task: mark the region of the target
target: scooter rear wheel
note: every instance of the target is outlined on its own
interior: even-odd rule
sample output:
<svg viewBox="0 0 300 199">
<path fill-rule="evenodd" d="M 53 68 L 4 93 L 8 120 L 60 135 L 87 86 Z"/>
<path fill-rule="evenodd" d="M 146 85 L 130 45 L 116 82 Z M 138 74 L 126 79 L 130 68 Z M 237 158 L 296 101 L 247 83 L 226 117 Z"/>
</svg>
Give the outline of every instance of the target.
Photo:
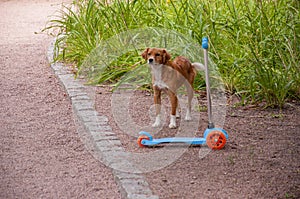
<svg viewBox="0 0 300 199">
<path fill-rule="evenodd" d="M 149 140 L 151 139 L 149 137 L 145 135 L 142 135 L 138 137 L 137 142 L 139 147 L 146 147 L 146 146 L 142 144 L 142 142 L 144 139 Z"/>
<path fill-rule="evenodd" d="M 226 137 L 224 133 L 220 131 L 216 130 L 212 130 L 214 131 L 209 132 L 206 138 L 206 143 L 211 149 L 218 150 L 222 149 L 225 146 L 226 142 Z"/>
</svg>

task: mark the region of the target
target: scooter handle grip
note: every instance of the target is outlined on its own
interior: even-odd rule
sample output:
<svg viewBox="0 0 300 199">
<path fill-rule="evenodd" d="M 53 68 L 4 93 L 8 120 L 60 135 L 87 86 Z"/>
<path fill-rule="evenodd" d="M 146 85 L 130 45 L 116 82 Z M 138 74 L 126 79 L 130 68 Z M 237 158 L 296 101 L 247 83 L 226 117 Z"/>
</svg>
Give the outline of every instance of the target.
<svg viewBox="0 0 300 199">
<path fill-rule="evenodd" d="M 202 37 L 202 48 L 204 49 L 208 49 L 208 37 L 204 37 L 203 39 Z"/>
</svg>

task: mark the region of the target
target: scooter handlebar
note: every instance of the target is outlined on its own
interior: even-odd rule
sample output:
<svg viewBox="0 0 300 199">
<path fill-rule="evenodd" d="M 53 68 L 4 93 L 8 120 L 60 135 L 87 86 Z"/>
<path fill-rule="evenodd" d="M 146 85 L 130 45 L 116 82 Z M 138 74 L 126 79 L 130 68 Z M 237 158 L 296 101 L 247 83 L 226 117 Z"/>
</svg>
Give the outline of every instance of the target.
<svg viewBox="0 0 300 199">
<path fill-rule="evenodd" d="M 208 37 L 204 37 L 203 39 L 202 37 L 202 48 L 204 49 L 208 49 Z"/>
</svg>

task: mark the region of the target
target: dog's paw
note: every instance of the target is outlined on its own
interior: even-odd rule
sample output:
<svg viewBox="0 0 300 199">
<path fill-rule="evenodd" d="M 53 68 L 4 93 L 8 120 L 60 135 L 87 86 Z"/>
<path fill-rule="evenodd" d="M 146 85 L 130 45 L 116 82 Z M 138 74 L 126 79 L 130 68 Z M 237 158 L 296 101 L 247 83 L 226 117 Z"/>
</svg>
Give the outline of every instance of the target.
<svg viewBox="0 0 300 199">
<path fill-rule="evenodd" d="M 155 128 L 160 126 L 161 125 L 160 122 L 156 122 L 152 124 L 152 128 L 153 126 Z"/>
<path fill-rule="evenodd" d="M 185 121 L 191 121 L 192 119 L 191 115 L 191 111 L 189 110 L 188 109 L 185 117 Z"/>
<path fill-rule="evenodd" d="M 176 115 L 171 115 L 170 117 L 170 121 L 169 128 L 172 129 L 176 128 Z"/>
<path fill-rule="evenodd" d="M 185 117 L 185 121 L 191 121 L 192 119 L 193 118 L 189 115 L 186 115 Z"/>
<path fill-rule="evenodd" d="M 169 127 L 171 129 L 175 129 L 176 128 L 176 124 L 171 124 L 170 122 Z"/>
<path fill-rule="evenodd" d="M 157 115 L 155 119 L 155 121 L 152 125 L 152 127 L 157 127 L 161 126 L 161 116 L 159 115 Z"/>
</svg>

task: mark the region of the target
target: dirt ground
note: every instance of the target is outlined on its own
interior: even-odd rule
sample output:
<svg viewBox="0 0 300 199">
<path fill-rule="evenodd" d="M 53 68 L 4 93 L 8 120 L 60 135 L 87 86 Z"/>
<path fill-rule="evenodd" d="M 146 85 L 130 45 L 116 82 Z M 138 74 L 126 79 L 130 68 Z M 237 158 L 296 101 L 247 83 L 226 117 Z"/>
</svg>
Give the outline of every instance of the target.
<svg viewBox="0 0 300 199">
<path fill-rule="evenodd" d="M 224 149 L 217 151 L 212 151 L 207 155 L 203 157 L 199 156 L 200 147 L 189 147 L 185 153 L 178 159 L 171 164 L 162 169 L 150 172 L 146 174 L 148 182 L 154 193 L 161 198 L 186 198 L 190 199 L 197 198 L 285 198 L 300 198 L 300 159 L 299 155 L 300 149 L 300 102 L 293 101 L 288 103 L 282 111 L 275 109 L 265 109 L 259 106 L 235 106 L 233 101 L 227 108 L 226 119 L 224 127 L 229 134 L 229 139 Z M 136 143 L 136 136 L 131 136 L 121 130 L 119 124 L 115 122 L 114 115 L 111 110 L 111 93 L 109 87 L 99 87 L 96 96 L 97 111 L 110 117 L 110 124 L 119 136 L 125 148 L 129 151 L 133 151 L 143 153 L 147 153 L 154 150 L 158 150 L 161 148 L 139 148 Z M 144 91 L 136 91 L 131 100 L 135 106 L 131 107 L 128 118 L 131 117 L 141 126 L 149 123 L 151 119 L 147 113 L 153 103 L 153 97 L 151 93 Z M 203 136 L 203 132 L 206 128 L 207 124 L 207 112 L 201 111 L 198 132 L 198 137 Z M 177 130 L 171 130 L 166 126 L 155 135 L 155 138 L 175 136 Z M 201 94 L 198 98 L 200 104 L 206 104 L 206 98 Z M 166 104 L 169 101 L 164 100 Z"/>
<path fill-rule="evenodd" d="M 56 0 L 14 0 L 6 1 L 0 0 L 0 117 L 0 199 L 28 198 L 121 198 L 120 193 L 110 169 L 96 160 L 85 148 L 78 135 L 69 99 L 50 67 L 46 55 L 47 49 L 52 38 L 44 34 L 39 33 L 45 26 L 49 18 L 60 6 L 62 1 Z"/>
</svg>

